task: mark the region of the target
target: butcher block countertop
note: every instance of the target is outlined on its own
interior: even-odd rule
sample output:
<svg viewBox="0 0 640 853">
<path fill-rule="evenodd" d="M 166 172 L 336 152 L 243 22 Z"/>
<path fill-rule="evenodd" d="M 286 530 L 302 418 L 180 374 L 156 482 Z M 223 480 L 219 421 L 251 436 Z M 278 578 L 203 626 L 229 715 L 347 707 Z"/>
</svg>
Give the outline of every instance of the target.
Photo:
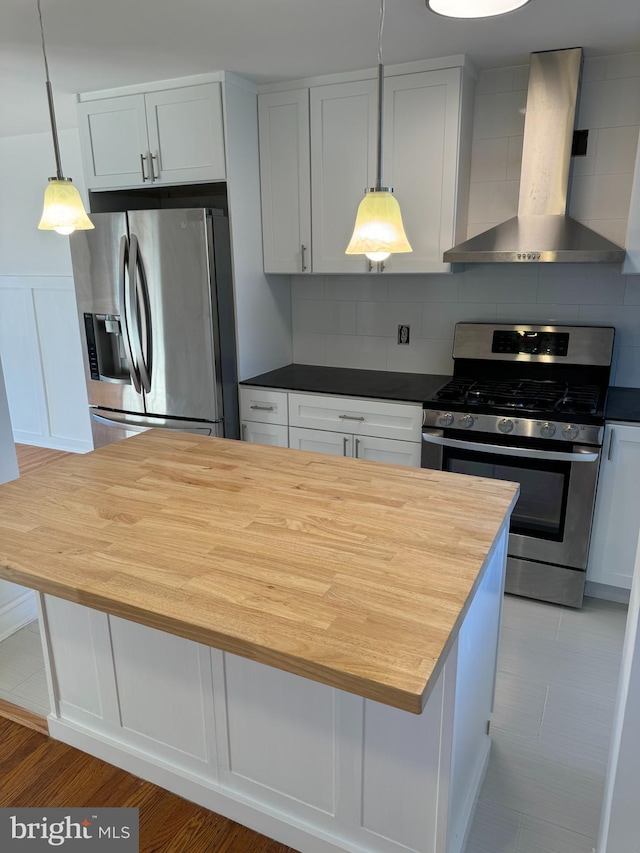
<svg viewBox="0 0 640 853">
<path fill-rule="evenodd" d="M 479 582 L 487 556 L 518 494 L 517 484 L 187 434 L 150 431 L 83 455 L 70 457 L 0 487 L 0 577 L 57 596 L 264 663 L 416 714 L 421 712 Z"/>
</svg>

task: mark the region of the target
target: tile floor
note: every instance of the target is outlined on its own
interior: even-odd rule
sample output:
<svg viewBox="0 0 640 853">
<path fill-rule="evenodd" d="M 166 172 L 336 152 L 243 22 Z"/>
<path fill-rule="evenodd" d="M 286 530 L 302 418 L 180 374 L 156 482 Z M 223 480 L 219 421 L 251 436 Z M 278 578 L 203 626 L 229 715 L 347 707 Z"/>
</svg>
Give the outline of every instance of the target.
<svg viewBox="0 0 640 853">
<path fill-rule="evenodd" d="M 626 606 L 588 598 L 582 610 L 578 611 L 506 595 L 499 657 L 491 759 L 464 853 L 591 853 L 596 844 L 626 616 Z M 0 697 L 46 716 L 48 712 L 48 698 L 37 622 L 30 624 L 0 644 Z"/>
<path fill-rule="evenodd" d="M 49 699 L 44 666 L 44 659 L 37 619 L 0 643 L 0 698 L 43 716 L 47 716 L 50 710 Z"/>
<path fill-rule="evenodd" d="M 591 853 L 596 845 L 626 617 L 626 606 L 592 598 L 585 599 L 584 608 L 579 611 L 506 595 L 504 609 L 492 736 L 491 758 L 464 853 Z"/>
</svg>

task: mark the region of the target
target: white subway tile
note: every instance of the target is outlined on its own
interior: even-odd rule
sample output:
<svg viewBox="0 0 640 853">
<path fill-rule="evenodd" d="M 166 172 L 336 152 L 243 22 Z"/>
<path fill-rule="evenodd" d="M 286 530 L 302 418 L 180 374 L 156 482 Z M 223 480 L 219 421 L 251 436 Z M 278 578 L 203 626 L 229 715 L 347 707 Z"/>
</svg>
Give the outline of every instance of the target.
<svg viewBox="0 0 640 853">
<path fill-rule="evenodd" d="M 612 374 L 612 384 L 624 387 L 640 387 L 640 347 L 629 347 L 621 346 L 618 351 L 618 355 L 615 370 Z"/>
<path fill-rule="evenodd" d="M 366 369 L 381 370 L 387 370 L 387 339 L 383 337 L 364 336 L 330 335 L 327 338 L 327 366 L 333 366 Z"/>
<path fill-rule="evenodd" d="M 575 176 L 572 182 L 569 210 L 570 215 L 579 220 L 608 219 L 627 219 L 631 197 L 632 174 L 597 175 Z"/>
<path fill-rule="evenodd" d="M 455 324 L 459 322 L 481 322 L 495 320 L 496 316 L 496 304 L 487 302 L 461 302 L 457 303 L 424 304 L 422 312 L 422 338 L 446 340 L 453 339 Z"/>
<path fill-rule="evenodd" d="M 473 134 L 474 138 L 495 138 L 522 135 L 524 127 L 524 117 L 526 101 L 526 91 L 514 91 L 495 94 L 477 95 L 475 101 L 475 108 Z"/>
<path fill-rule="evenodd" d="M 620 305 L 581 305 L 579 315 L 580 323 L 592 325 L 614 326 L 616 330 L 616 341 L 619 346 L 628 347 L 640 347 L 640 306 Z"/>
<path fill-rule="evenodd" d="M 608 239 L 622 247 L 625 247 L 628 219 L 615 219 L 599 220 L 582 220 L 587 226 Z"/>
<path fill-rule="evenodd" d="M 509 92 L 513 90 L 514 74 L 514 67 L 507 67 L 503 68 L 487 69 L 479 71 L 478 79 L 476 85 L 476 95 L 479 95 L 504 92 Z"/>
<path fill-rule="evenodd" d="M 357 313 L 356 334 L 391 337 L 397 336 L 397 325 L 410 325 L 414 334 L 420 334 L 420 322 L 422 305 L 418 303 L 400 302 L 358 302 L 357 307 Z"/>
<path fill-rule="evenodd" d="M 468 265 L 464 274 L 460 277 L 459 290 L 459 302 L 522 303 L 528 304 L 535 303 L 538 284 L 539 264 L 480 264 Z"/>
<path fill-rule="evenodd" d="M 325 281 L 324 276 L 320 275 L 295 275 L 291 277 L 292 299 L 318 300 L 325 298 Z"/>
<path fill-rule="evenodd" d="M 294 331 L 309 334 L 354 334 L 356 330 L 356 303 L 336 300 L 303 300 L 293 299 L 292 304 L 292 326 Z"/>
<path fill-rule="evenodd" d="M 638 146 L 638 126 L 626 126 L 624 127 L 601 128 L 598 133 L 598 137 L 595 162 L 595 174 L 609 174 L 622 173 L 633 174 Z"/>
<path fill-rule="evenodd" d="M 327 343 L 327 336 L 318 334 L 305 334 L 293 331 L 293 359 L 294 363 L 321 365 L 326 365 Z"/>
<path fill-rule="evenodd" d="M 325 276 L 325 293 L 327 299 L 352 301 L 367 300 L 383 301 L 387 299 L 387 283 L 385 274 L 373 274 L 371 275 L 343 275 Z"/>
<path fill-rule="evenodd" d="M 387 369 L 391 371 L 427 373 L 451 375 L 453 373 L 452 340 L 445 340 L 411 339 L 410 345 L 398 345 L 396 339 L 388 338 L 387 343 Z"/>
<path fill-rule="evenodd" d="M 597 81 L 582 84 L 576 127 L 583 129 L 636 125 L 640 124 L 640 77 L 629 77 L 620 79 Z"/>
<path fill-rule="evenodd" d="M 499 221 L 495 221 L 491 222 L 478 222 L 468 223 L 467 230 L 467 239 L 470 239 L 475 236 L 482 233 L 499 224 Z"/>
<path fill-rule="evenodd" d="M 470 182 L 487 181 L 504 181 L 507 177 L 507 167 L 509 138 L 505 137 L 500 139 L 474 139 L 472 147 L 471 172 L 470 177 Z"/>
<path fill-rule="evenodd" d="M 631 53 L 616 55 L 606 57 L 605 74 L 605 79 L 610 79 L 628 77 L 640 77 L 640 52 L 633 52 Z"/>
<path fill-rule="evenodd" d="M 527 65 L 513 67 L 514 68 L 513 87 L 514 91 L 519 90 L 527 90 L 529 77 L 529 66 Z"/>
<path fill-rule="evenodd" d="M 522 161 L 523 136 L 517 136 L 508 138 L 507 172 L 506 176 L 508 180 L 520 180 L 521 165 Z"/>
<path fill-rule="evenodd" d="M 389 301 L 398 302 L 456 302 L 458 298 L 458 275 L 442 273 L 418 276 L 389 276 L 388 289 Z"/>
<path fill-rule="evenodd" d="M 542 303 L 555 304 L 571 304 L 586 305 L 590 304 L 609 305 L 619 305 L 623 302 L 625 287 L 625 277 L 620 275 L 620 265 L 598 264 L 570 264 L 562 263 L 556 264 L 546 263 L 540 265 L 538 288 L 538 301 Z"/>
<path fill-rule="evenodd" d="M 607 57 L 600 56 L 598 57 L 585 58 L 582 71 L 581 80 L 582 84 L 605 79 L 606 63 Z"/>
<path fill-rule="evenodd" d="M 469 223 L 491 221 L 501 222 L 516 215 L 518 207 L 518 201 L 519 181 L 496 181 L 490 182 L 474 183 L 470 185 L 468 219 Z"/>
<path fill-rule="evenodd" d="M 640 305 L 640 276 L 632 275 L 626 277 L 626 283 L 624 299 L 624 304 L 631 305 Z"/>
<path fill-rule="evenodd" d="M 499 303 L 497 307 L 496 319 L 500 322 L 520 322 L 542 324 L 548 323 L 559 324 L 572 324 L 578 322 L 579 312 L 579 306 L 570 304 L 552 304 L 536 303 L 532 304 L 514 303 Z"/>
</svg>

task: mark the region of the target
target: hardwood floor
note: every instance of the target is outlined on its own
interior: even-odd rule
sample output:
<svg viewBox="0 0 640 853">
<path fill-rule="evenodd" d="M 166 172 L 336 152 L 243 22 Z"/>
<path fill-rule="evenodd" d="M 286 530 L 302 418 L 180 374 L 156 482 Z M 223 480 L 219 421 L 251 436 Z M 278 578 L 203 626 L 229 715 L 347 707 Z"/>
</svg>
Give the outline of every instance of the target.
<svg viewBox="0 0 640 853">
<path fill-rule="evenodd" d="M 15 447 L 18 461 L 19 471 L 21 475 L 28 473 L 70 455 L 68 452 L 51 449 L 19 444 L 16 444 Z"/>
<path fill-rule="evenodd" d="M 8 720 L 0 718 L 0 737 L 2 764 L 2 774 L 0 778 L 0 807 L 139 807 L 140 825 L 140 853 L 275 853 L 295 853 L 292 849 L 276 842 L 82 752 Z"/>
</svg>

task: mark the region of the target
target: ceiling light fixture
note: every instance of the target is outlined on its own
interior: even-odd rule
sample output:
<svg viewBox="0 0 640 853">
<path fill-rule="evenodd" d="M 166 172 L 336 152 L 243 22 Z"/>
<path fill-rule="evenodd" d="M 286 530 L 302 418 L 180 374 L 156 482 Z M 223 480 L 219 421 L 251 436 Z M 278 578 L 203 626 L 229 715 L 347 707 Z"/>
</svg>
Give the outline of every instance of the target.
<svg viewBox="0 0 640 853">
<path fill-rule="evenodd" d="M 531 0 L 426 0 L 426 5 L 431 11 L 442 16 L 467 19 L 482 18 L 497 16 L 513 11 L 527 4 Z"/>
<path fill-rule="evenodd" d="M 50 178 L 45 193 L 43 210 L 38 229 L 43 230 L 54 230 L 61 235 L 68 235 L 77 230 L 93 229 L 94 227 L 87 215 L 80 195 L 70 178 L 63 177 L 57 131 L 52 90 L 46 52 L 40 0 L 36 0 L 40 24 L 42 47 L 46 76 L 46 86 L 56 166 L 56 176 Z"/>
<path fill-rule="evenodd" d="M 385 0 L 381 0 L 378 36 L 378 98 L 376 186 L 365 190 L 365 196 L 359 205 L 353 234 L 345 254 L 365 254 L 371 261 L 378 262 L 385 260 L 393 253 L 405 253 L 413 252 L 405 233 L 399 204 L 393 195 L 393 188 L 382 185 L 384 83 L 384 67 L 382 61 L 382 35 L 385 11 Z"/>
</svg>

